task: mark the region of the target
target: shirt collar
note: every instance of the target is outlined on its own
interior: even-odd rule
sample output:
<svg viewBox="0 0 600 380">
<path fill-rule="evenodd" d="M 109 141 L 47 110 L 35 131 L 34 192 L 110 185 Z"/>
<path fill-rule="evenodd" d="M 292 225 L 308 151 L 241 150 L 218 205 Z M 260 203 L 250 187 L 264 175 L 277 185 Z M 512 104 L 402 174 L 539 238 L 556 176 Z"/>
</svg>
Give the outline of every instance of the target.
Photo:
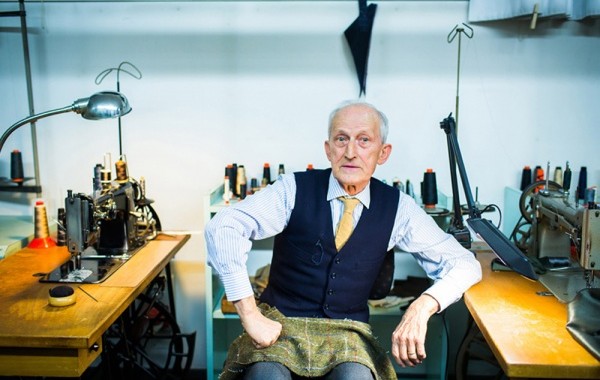
<svg viewBox="0 0 600 380">
<path fill-rule="evenodd" d="M 329 179 L 329 183 L 327 195 L 327 202 L 337 198 L 346 196 L 347 198 L 348 194 L 344 190 L 332 173 L 331 172 Z M 362 191 L 353 197 L 357 198 L 368 210 L 370 203 L 370 181 Z"/>
</svg>

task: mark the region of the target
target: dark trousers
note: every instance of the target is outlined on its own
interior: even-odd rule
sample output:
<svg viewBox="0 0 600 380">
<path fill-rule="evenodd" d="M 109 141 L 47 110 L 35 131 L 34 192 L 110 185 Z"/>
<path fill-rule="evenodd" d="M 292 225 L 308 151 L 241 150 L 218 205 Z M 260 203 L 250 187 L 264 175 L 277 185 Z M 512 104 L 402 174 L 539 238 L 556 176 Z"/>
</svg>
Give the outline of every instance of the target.
<svg viewBox="0 0 600 380">
<path fill-rule="evenodd" d="M 294 380 L 309 379 L 294 374 L 282 364 L 275 362 L 256 362 L 245 370 L 243 380 Z M 359 363 L 351 362 L 347 362 L 337 366 L 326 375 L 317 379 L 321 380 L 373 380 L 374 377 L 369 368 Z"/>
</svg>

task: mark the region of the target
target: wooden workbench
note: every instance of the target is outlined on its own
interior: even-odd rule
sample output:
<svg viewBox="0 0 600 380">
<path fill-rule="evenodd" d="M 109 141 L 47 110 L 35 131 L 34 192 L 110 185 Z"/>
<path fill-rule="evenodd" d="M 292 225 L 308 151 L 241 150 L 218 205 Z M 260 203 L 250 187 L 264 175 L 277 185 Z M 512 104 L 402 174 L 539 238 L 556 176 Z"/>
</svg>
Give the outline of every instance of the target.
<svg viewBox="0 0 600 380">
<path fill-rule="evenodd" d="M 190 237 L 160 235 L 154 240 L 150 241 L 104 282 L 97 284 L 69 284 L 74 288 L 77 299 L 75 304 L 67 307 L 53 307 L 48 305 L 48 290 L 58 284 L 40 283 L 37 274 L 49 272 L 68 259 L 69 255 L 65 247 L 45 249 L 24 249 L 0 261 L 0 278 L 2 284 L 0 290 L 0 375 L 23 376 L 79 377 L 102 352 L 102 335 L 131 303 L 164 268 Z"/>
<path fill-rule="evenodd" d="M 464 298 L 466 305 L 504 372 L 509 378 L 553 378 L 564 379 L 577 378 L 600 379 L 600 362 L 596 359 L 582 346 L 572 338 L 566 328 L 567 318 L 567 305 L 558 301 L 555 297 L 535 294 L 548 290 L 539 282 L 529 280 L 513 272 L 491 272 L 491 261 L 495 257 L 492 251 L 482 249 L 475 249 L 483 271 L 483 279 L 466 292 Z"/>
</svg>

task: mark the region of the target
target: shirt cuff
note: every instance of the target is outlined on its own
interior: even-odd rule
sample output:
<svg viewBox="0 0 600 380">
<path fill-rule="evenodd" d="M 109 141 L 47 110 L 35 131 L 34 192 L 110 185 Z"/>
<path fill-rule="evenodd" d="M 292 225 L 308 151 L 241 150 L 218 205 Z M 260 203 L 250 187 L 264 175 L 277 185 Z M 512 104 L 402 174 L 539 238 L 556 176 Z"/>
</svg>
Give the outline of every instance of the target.
<svg viewBox="0 0 600 380">
<path fill-rule="evenodd" d="M 437 312 L 441 312 L 446 309 L 446 308 L 460 299 L 463 294 L 457 290 L 455 291 L 452 285 L 443 281 L 438 281 L 428 288 L 424 293 L 429 295 L 435 299 L 438 303 L 441 309 Z"/>
<path fill-rule="evenodd" d="M 254 295 L 253 289 L 246 271 L 234 272 L 236 273 L 222 274 L 220 277 L 221 281 L 223 284 L 228 301 L 236 301 Z"/>
</svg>

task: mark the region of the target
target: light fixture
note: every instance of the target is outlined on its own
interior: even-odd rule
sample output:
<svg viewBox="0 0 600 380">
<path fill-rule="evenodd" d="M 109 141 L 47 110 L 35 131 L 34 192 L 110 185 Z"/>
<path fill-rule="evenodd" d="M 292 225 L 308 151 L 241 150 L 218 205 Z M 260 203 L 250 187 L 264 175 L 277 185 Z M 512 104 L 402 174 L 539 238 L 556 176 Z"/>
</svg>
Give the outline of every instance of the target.
<svg viewBox="0 0 600 380">
<path fill-rule="evenodd" d="M 104 91 L 96 93 L 89 97 L 76 100 L 72 105 L 32 115 L 17 122 L 7 129 L 0 138 L 0 153 L 5 142 L 12 133 L 20 127 L 26 124 L 34 122 L 40 119 L 58 114 L 69 112 L 74 112 L 82 115 L 83 118 L 90 120 L 96 120 L 119 117 L 128 114 L 131 110 L 129 103 L 125 96 L 119 92 L 111 91 Z"/>
</svg>

